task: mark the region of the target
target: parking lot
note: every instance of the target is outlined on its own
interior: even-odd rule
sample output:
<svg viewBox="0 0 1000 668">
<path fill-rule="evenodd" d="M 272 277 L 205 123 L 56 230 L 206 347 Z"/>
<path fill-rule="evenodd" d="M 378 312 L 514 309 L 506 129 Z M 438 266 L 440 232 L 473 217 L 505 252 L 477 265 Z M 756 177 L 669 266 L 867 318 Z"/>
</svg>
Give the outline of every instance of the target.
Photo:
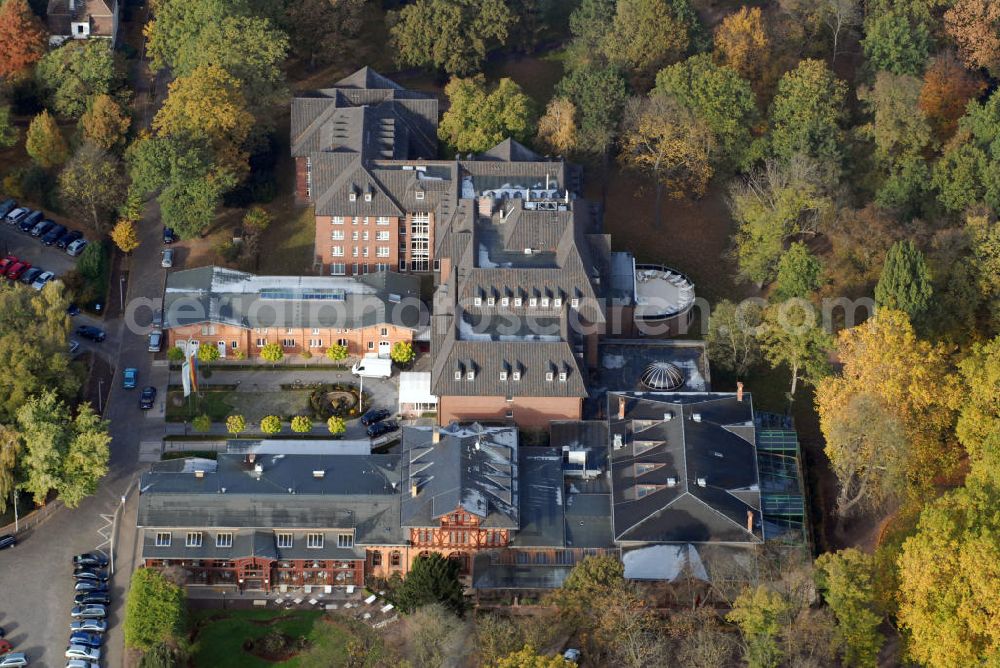
<svg viewBox="0 0 1000 668">
<path fill-rule="evenodd" d="M 58 278 L 74 267 L 77 259 L 68 255 L 65 251 L 54 246 L 45 246 L 40 239 L 33 237 L 26 233 L 22 233 L 18 227 L 3 221 L 0 225 L 0 256 L 4 257 L 9 254 L 16 255 L 19 259 L 28 261 L 34 266 L 55 273 Z"/>
</svg>

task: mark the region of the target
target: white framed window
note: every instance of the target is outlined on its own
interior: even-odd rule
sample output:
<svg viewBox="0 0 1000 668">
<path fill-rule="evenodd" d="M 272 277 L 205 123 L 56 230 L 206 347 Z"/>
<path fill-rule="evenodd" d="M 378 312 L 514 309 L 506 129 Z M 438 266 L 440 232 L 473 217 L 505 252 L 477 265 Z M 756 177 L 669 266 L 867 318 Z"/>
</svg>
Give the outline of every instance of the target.
<svg viewBox="0 0 1000 668">
<path fill-rule="evenodd" d="M 377 257 L 390 257 L 390 248 L 386 246 L 379 246 L 377 249 Z"/>
<path fill-rule="evenodd" d="M 331 224 L 336 225 L 343 225 L 344 223 L 344 217 L 340 216 L 332 216 L 331 219 Z"/>
<path fill-rule="evenodd" d="M 344 250 L 342 246 L 333 246 L 331 249 L 331 253 L 333 257 L 343 257 L 344 253 Z"/>
<path fill-rule="evenodd" d="M 389 266 L 388 263 L 379 263 L 375 266 L 377 266 L 377 271 L 385 271 L 389 270 Z"/>
<path fill-rule="evenodd" d="M 309 533 L 306 535 L 307 543 L 307 548 L 316 549 L 323 548 L 324 544 L 324 535 L 321 533 Z"/>
<path fill-rule="evenodd" d="M 388 230 L 378 230 L 375 237 L 377 241 L 390 241 L 390 234 Z"/>
<path fill-rule="evenodd" d="M 504 370 L 499 372 L 499 377 L 500 381 L 506 381 L 508 376 L 507 371 Z"/>
<path fill-rule="evenodd" d="M 360 221 L 360 218 L 358 217 L 353 217 L 352 220 L 352 225 L 358 225 Z"/>
<path fill-rule="evenodd" d="M 567 380 L 567 374 L 564 370 L 559 373 L 559 378 L 560 382 L 566 382 Z"/>
<path fill-rule="evenodd" d="M 276 544 L 278 548 L 289 548 L 293 547 L 294 538 L 292 533 L 276 533 Z"/>
<path fill-rule="evenodd" d="M 359 231 L 355 230 L 356 231 L 352 231 L 352 240 L 355 241 L 359 240 Z"/>
<path fill-rule="evenodd" d="M 521 377 L 521 372 L 518 370 L 514 370 L 512 373 L 512 380 L 515 381 L 519 381 Z"/>
<path fill-rule="evenodd" d="M 371 341 L 371 340 L 367 342 L 367 347 L 369 350 L 373 350 L 374 348 L 374 341 Z"/>
<path fill-rule="evenodd" d="M 495 297 L 491 296 L 487 298 L 487 305 L 491 307 L 495 305 Z"/>
<path fill-rule="evenodd" d="M 364 195 L 364 200 L 367 202 L 371 202 L 373 198 L 373 195 L 371 191 L 367 191 Z"/>
<path fill-rule="evenodd" d="M 171 544 L 172 534 L 169 532 L 157 532 L 155 538 L 155 543 L 156 547 L 169 547 Z"/>
<path fill-rule="evenodd" d="M 364 217 L 363 219 L 363 223 L 364 225 L 368 225 L 370 221 L 370 218 L 368 217 Z"/>
<path fill-rule="evenodd" d="M 556 297 L 555 299 L 554 297 L 553 303 L 554 307 L 558 308 L 561 307 L 562 303 L 562 299 L 560 297 Z"/>
<path fill-rule="evenodd" d="M 505 307 L 509 306 L 509 298 L 505 296 L 501 298 L 501 306 Z"/>
<path fill-rule="evenodd" d="M 348 346 L 348 340 L 344 338 L 339 338 L 341 339 L 337 339 L 337 345 L 338 345 L 346 347 Z"/>
<path fill-rule="evenodd" d="M 481 297 L 475 297 L 474 300 L 474 306 L 478 307 L 482 305 L 482 301 Z"/>
<path fill-rule="evenodd" d="M 322 347 L 322 340 L 320 339 L 310 339 L 309 342 L 309 346 L 312 348 L 317 348 Z"/>
<path fill-rule="evenodd" d="M 203 336 L 215 335 L 216 331 L 215 325 L 202 325 L 201 332 Z"/>
<path fill-rule="evenodd" d="M 468 381 L 473 381 L 475 378 L 475 371 L 473 370 L 469 370 L 466 375 Z"/>
<path fill-rule="evenodd" d="M 405 237 L 406 235 L 406 227 L 401 225 L 399 228 L 399 236 L 401 237 Z"/>
<path fill-rule="evenodd" d="M 266 345 L 267 341 L 265 338 L 257 338 L 256 341 L 256 345 L 258 348 L 262 348 Z"/>
<path fill-rule="evenodd" d="M 344 231 L 341 229 L 331 231 L 331 240 L 337 241 L 344 240 L 345 236 Z"/>
<path fill-rule="evenodd" d="M 316 335 L 320 334 L 320 329 L 318 328 L 312 328 L 311 333 L 311 334 Z"/>
<path fill-rule="evenodd" d="M 454 380 L 459 381 L 462 379 L 462 373 L 459 369 L 454 372 Z"/>
<path fill-rule="evenodd" d="M 338 534 L 337 539 L 337 548 L 349 548 L 353 547 L 354 543 L 354 538 L 353 534 Z"/>
<path fill-rule="evenodd" d="M 362 250 L 362 256 L 366 258 L 369 257 L 369 247 L 365 246 Z"/>
<path fill-rule="evenodd" d="M 369 231 L 367 230 L 365 230 L 362 235 L 362 237 L 364 241 L 368 241 L 369 239 Z"/>
<path fill-rule="evenodd" d="M 522 305 L 522 298 L 520 297 L 515 297 L 514 300 L 514 306 L 517 307 L 521 307 Z"/>
<path fill-rule="evenodd" d="M 537 307 L 538 303 L 538 299 L 535 297 L 533 297 L 529 299 L 529 307 L 533 308 Z"/>
<path fill-rule="evenodd" d="M 357 263 L 352 263 L 352 274 L 357 275 L 359 272 L 359 264 Z"/>
<path fill-rule="evenodd" d="M 376 218 L 376 225 L 389 225 L 390 223 L 390 217 L 380 216 Z"/>
<path fill-rule="evenodd" d="M 352 246 L 352 257 L 356 257 L 355 258 L 359 257 L 359 251 L 358 247 L 354 246 L 353 248 Z"/>
<path fill-rule="evenodd" d="M 548 382 L 552 382 L 554 378 L 554 376 L 553 372 L 549 371 L 545 373 L 545 380 Z"/>
<path fill-rule="evenodd" d="M 290 339 L 286 338 L 281 341 L 283 347 L 288 348 L 295 347 L 296 343 L 294 339 Z"/>
<path fill-rule="evenodd" d="M 544 296 L 541 300 L 541 304 L 542 308 L 547 308 L 549 305 L 549 298 Z"/>
<path fill-rule="evenodd" d="M 190 548 L 193 547 L 201 547 L 202 543 L 202 532 L 187 532 L 186 537 L 185 546 Z"/>
<path fill-rule="evenodd" d="M 424 191 L 420 190 L 416 190 L 418 191 L 415 191 L 415 199 L 418 200 L 424 200 L 425 196 L 425 195 Z"/>
<path fill-rule="evenodd" d="M 352 190 L 349 194 L 348 199 L 349 197 L 349 201 L 354 202 L 357 200 L 357 194 L 356 192 Z"/>
<path fill-rule="evenodd" d="M 380 329 L 380 336 L 385 337 L 388 335 L 388 329 L 384 327 Z"/>
<path fill-rule="evenodd" d="M 331 275 L 346 275 L 346 265 L 343 263 L 333 263 L 330 267 L 330 271 Z"/>
<path fill-rule="evenodd" d="M 233 340 L 235 341 L 231 341 L 231 347 L 234 351 L 235 350 L 239 348 L 238 341 Z"/>
<path fill-rule="evenodd" d="M 216 548 L 231 548 L 233 544 L 233 534 L 230 532 L 222 532 L 216 534 Z"/>
<path fill-rule="evenodd" d="M 294 333 L 294 329 L 292 328 L 286 328 L 285 330 L 285 334 L 292 334 Z"/>
<path fill-rule="evenodd" d="M 571 305 L 574 309 L 575 308 L 579 307 L 579 298 L 572 298 L 571 301 Z"/>
<path fill-rule="evenodd" d="M 268 330 L 266 329 L 268 328 L 256 328 L 255 327 L 254 332 L 258 334 L 266 334 Z"/>
</svg>

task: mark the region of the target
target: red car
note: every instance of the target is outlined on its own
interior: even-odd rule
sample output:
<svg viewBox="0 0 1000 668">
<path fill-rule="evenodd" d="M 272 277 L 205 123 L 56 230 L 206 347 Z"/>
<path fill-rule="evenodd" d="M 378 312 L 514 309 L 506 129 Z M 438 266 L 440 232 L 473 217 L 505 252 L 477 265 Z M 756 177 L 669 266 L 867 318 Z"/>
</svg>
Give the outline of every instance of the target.
<svg viewBox="0 0 1000 668">
<path fill-rule="evenodd" d="M 12 265 L 7 271 L 6 275 L 9 280 L 16 281 L 28 270 L 32 267 L 31 263 L 24 261 L 20 261 Z"/>
<path fill-rule="evenodd" d="M 13 255 L 8 255 L 6 258 L 0 259 L 0 276 L 4 276 L 15 264 L 19 263 L 19 259 Z"/>
</svg>

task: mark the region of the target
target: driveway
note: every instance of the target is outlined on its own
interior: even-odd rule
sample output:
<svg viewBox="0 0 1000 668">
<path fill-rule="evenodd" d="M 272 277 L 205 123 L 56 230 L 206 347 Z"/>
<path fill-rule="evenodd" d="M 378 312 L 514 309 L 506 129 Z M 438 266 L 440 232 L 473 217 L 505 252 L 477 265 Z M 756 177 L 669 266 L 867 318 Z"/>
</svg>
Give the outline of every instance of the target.
<svg viewBox="0 0 1000 668">
<path fill-rule="evenodd" d="M 68 255 L 65 251 L 53 246 L 45 246 L 40 240 L 20 231 L 18 227 L 10 225 L 5 222 L 0 222 L 0 252 L 4 257 L 8 254 L 14 254 L 20 259 L 30 262 L 33 267 L 40 267 L 61 276 L 74 267 L 77 259 Z"/>
</svg>

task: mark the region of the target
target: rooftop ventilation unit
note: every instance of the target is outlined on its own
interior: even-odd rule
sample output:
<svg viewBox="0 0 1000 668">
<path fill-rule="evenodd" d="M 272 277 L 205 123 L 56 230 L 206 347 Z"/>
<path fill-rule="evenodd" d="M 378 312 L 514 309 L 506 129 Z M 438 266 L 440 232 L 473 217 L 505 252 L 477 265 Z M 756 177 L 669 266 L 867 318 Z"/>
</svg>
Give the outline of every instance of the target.
<svg viewBox="0 0 1000 668">
<path fill-rule="evenodd" d="M 701 414 L 699 413 L 693 413 L 692 416 L 693 421 L 697 422 L 701 422 L 702 418 Z"/>
<path fill-rule="evenodd" d="M 620 449 L 625 446 L 622 441 L 622 434 L 614 434 L 613 443 L 613 448 L 616 450 Z"/>
<path fill-rule="evenodd" d="M 670 412 L 665 412 L 663 415 L 663 421 L 671 421 L 673 416 L 674 415 Z"/>
<path fill-rule="evenodd" d="M 707 486 L 707 480 L 704 478 L 696 478 L 696 483 L 698 486 L 703 488 Z"/>
<path fill-rule="evenodd" d="M 263 470 L 263 468 L 262 464 L 258 462 L 259 463 L 255 463 L 254 468 L 254 472 L 257 474 L 262 474 Z"/>
<path fill-rule="evenodd" d="M 677 479 L 674 477 L 668 477 L 666 481 L 666 485 L 671 488 L 676 487 L 677 483 Z"/>
</svg>

